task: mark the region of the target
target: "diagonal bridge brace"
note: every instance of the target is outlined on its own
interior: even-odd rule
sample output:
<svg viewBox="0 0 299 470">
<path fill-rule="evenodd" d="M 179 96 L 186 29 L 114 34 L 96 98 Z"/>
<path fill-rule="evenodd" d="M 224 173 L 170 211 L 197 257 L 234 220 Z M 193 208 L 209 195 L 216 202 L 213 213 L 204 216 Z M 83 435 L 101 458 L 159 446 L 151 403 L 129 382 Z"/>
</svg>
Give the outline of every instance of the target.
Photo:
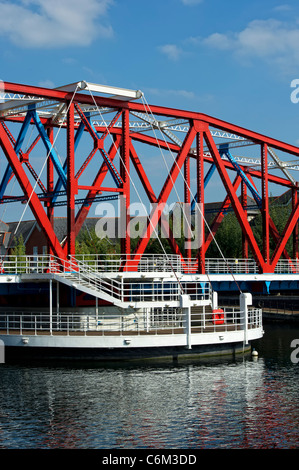
<svg viewBox="0 0 299 470">
<path fill-rule="evenodd" d="M 14 138 L 4 122 L 1 123 L 1 124 L 5 130 L 10 140 L 13 145 L 15 150 L 20 156 L 20 161 L 24 163 L 41 189 L 44 195 L 46 195 L 47 191 L 41 180 L 35 171 L 29 160 L 28 156 L 36 144 L 40 137 L 40 136 L 37 137 L 29 149 L 24 153 L 20 148 L 22 142 L 18 137 L 18 143 Z M 2 190 L 1 186 L 0 194 L 5 189 L 6 185 L 10 180 L 13 175 L 12 169 L 8 164 L 3 181 L 7 181 Z"/>
<path fill-rule="evenodd" d="M 168 175 L 158 198 L 157 197 L 157 202 L 150 215 L 149 221 L 141 238 L 140 239 L 135 251 L 134 260 L 137 263 L 144 251 L 162 215 L 163 209 L 172 190 L 176 180 L 181 170 L 183 164 L 189 152 L 197 132 L 193 124 L 190 122 L 190 127 L 188 132 Z"/>
<path fill-rule="evenodd" d="M 50 140 L 44 127 L 36 110 L 29 111 L 34 121 L 40 135 L 50 157 L 59 176 L 65 189 L 67 188 L 67 177 L 65 172 L 60 162 L 57 154 Z"/>
<path fill-rule="evenodd" d="M 151 204 L 157 204 L 158 202 L 157 198 L 153 189 L 150 183 L 142 165 L 134 147 L 131 142 L 130 153 L 133 164 L 142 184 Z M 174 253 L 180 256 L 181 261 L 185 267 L 184 258 L 176 241 L 174 237 L 168 222 L 162 212 L 160 222 L 161 228 L 164 234 L 165 234 Z"/>
<path fill-rule="evenodd" d="M 241 177 L 244 182 L 250 191 L 258 206 L 260 207 L 262 204 L 262 199 L 258 192 L 254 186 L 249 180 L 244 172 L 238 164 L 235 159 L 232 155 L 229 149 L 229 145 L 230 144 L 226 143 L 224 144 L 220 144 L 219 147 L 219 152 L 220 156 L 225 155 L 229 160 L 232 164 L 236 171 Z"/>
<path fill-rule="evenodd" d="M 80 108 L 78 104 L 75 104 L 75 107 L 79 115 L 87 130 L 93 139 L 96 147 L 100 152 L 110 172 L 112 177 L 118 188 L 123 187 L 123 180 L 117 170 L 113 163 L 108 154 L 105 150 L 103 144 L 103 140 L 106 133 L 102 137 L 98 137 L 97 133 L 94 128 L 90 121 Z M 112 121 L 111 126 L 119 118 L 120 113 L 118 113 Z M 109 133 L 109 127 L 106 132 Z"/>
<path fill-rule="evenodd" d="M 9 138 L 10 142 L 14 145 L 14 149 L 17 155 L 20 152 L 23 142 L 31 121 L 31 116 L 28 112 L 23 123 L 16 142 L 12 140 L 12 136 L 9 132 L 4 122 L 1 123 L 2 128 L 4 129 Z M 12 167 L 8 164 L 4 173 L 4 175 L 0 184 L 0 200 L 2 200 L 7 186 L 13 173 Z"/>
<path fill-rule="evenodd" d="M 274 241 L 275 241 L 278 246 L 281 240 L 281 236 L 275 224 L 269 213 L 269 226 L 270 232 Z M 296 273 L 296 269 L 293 265 L 292 259 L 285 247 L 284 247 L 282 251 L 284 258 L 288 260 L 290 264 L 291 269 Z M 248 175 L 248 179 L 250 180 L 252 185 L 254 186 L 251 175 L 249 173 Z M 259 207 L 259 208 L 262 212 L 262 203 Z"/>
<path fill-rule="evenodd" d="M 252 250 L 253 255 L 258 265 L 263 272 L 269 272 L 269 266 L 264 260 L 253 233 L 245 212 L 238 198 L 235 190 L 231 182 L 229 177 L 224 163 L 221 157 L 217 147 L 208 128 L 204 133 L 205 140 L 216 166 L 221 179 L 233 206 L 234 210 L 243 232 L 246 235 Z"/>
<path fill-rule="evenodd" d="M 240 166 L 238 164 L 232 155 L 229 149 L 229 143 L 220 144 L 219 149 L 219 153 L 222 157 L 223 153 L 233 165 L 237 173 L 242 179 L 250 191 L 258 207 L 262 211 L 263 202 L 262 198 L 255 187 L 253 183 L 250 175 L 247 176 Z M 277 244 L 279 243 L 281 238 L 277 229 L 270 215 L 268 215 L 269 223 L 269 228 L 272 236 L 274 240 Z M 285 247 L 282 251 L 285 258 L 291 261 L 291 258 L 288 253 Z"/>
<path fill-rule="evenodd" d="M 207 131 L 206 136 L 206 141 L 217 166 L 220 176 L 227 191 L 243 232 L 246 236 L 251 246 L 253 254 L 262 272 L 273 272 L 282 252 L 287 259 L 291 259 L 290 258 L 285 248 L 286 243 L 296 223 L 296 216 L 298 220 L 299 209 L 297 205 L 292 213 L 281 237 L 280 237 L 273 221 L 269 216 L 269 224 L 271 233 L 277 244 L 276 249 L 270 261 L 266 262 L 263 258 L 253 234 L 245 213 L 239 200 L 232 186 L 221 158 L 221 156 L 212 138 L 211 134 Z M 248 187 L 253 190 L 252 193 L 259 207 L 261 208 L 261 198 L 254 187 L 246 177 L 244 178 L 245 174 L 238 172 Z"/>
<path fill-rule="evenodd" d="M 286 244 L 291 234 L 294 229 L 296 224 L 298 223 L 299 211 L 299 201 L 298 201 L 289 217 L 289 218 L 286 224 L 283 232 L 278 243 L 277 244 L 271 259 L 271 265 L 273 269 L 274 270 L 277 263 L 280 258 L 281 255 L 285 249 Z"/>
<path fill-rule="evenodd" d="M 39 225 L 44 232 L 46 238 L 49 242 L 55 256 L 66 261 L 66 257 L 57 237 L 41 203 L 31 184 L 13 147 L 8 136 L 7 135 L 4 128 L 0 125 L 0 145 L 14 173 L 19 184 L 22 189 L 30 207 Z"/>
<path fill-rule="evenodd" d="M 109 170 L 109 169 L 104 160 L 101 166 L 84 200 L 75 218 L 75 226 L 74 228 L 75 232 L 75 236 L 77 237 L 88 215 L 90 209 L 94 200 L 98 193 L 98 187 L 100 187 L 104 180 Z M 118 151 L 121 140 L 121 137 L 118 135 L 115 142 L 111 146 L 109 153 L 109 158 L 113 161 Z M 67 240 L 65 240 L 63 246 L 65 253 L 65 257 L 67 254 Z"/>
</svg>

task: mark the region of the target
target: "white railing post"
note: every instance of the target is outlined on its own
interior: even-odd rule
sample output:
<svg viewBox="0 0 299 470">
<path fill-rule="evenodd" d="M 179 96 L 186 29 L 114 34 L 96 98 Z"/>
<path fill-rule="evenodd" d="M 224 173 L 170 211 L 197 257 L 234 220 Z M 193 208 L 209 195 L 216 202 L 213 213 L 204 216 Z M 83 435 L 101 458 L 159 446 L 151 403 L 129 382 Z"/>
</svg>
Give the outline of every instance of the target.
<svg viewBox="0 0 299 470">
<path fill-rule="evenodd" d="M 213 310 L 218 309 L 218 293 L 215 291 L 213 291 L 212 294 L 212 308 Z"/>
<path fill-rule="evenodd" d="M 244 327 L 244 341 L 247 346 L 248 342 L 248 306 L 253 304 L 252 303 L 252 294 L 250 293 L 241 293 L 240 296 L 240 309 L 242 313 L 243 311 Z"/>
<path fill-rule="evenodd" d="M 191 332 L 191 306 L 190 299 L 189 295 L 181 295 L 180 298 L 180 305 L 182 309 L 183 314 L 183 318 L 185 318 L 185 325 L 186 341 L 186 345 L 188 349 L 192 349 Z"/>
<path fill-rule="evenodd" d="M 50 332 L 51 337 L 52 335 L 52 279 L 50 279 L 49 284 L 49 312 Z"/>
</svg>

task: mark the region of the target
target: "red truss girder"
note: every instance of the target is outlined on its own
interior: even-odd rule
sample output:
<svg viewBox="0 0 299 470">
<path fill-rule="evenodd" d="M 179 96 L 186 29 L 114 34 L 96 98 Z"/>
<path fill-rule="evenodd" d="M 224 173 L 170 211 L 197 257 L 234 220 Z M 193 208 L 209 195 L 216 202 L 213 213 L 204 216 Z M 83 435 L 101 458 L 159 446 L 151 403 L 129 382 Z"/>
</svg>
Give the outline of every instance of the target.
<svg viewBox="0 0 299 470">
<path fill-rule="evenodd" d="M 242 230 L 244 246 L 248 244 L 261 272 L 273 272 L 280 256 L 291 259 L 285 248 L 289 237 L 294 233 L 294 253 L 298 254 L 298 226 L 299 204 L 297 196 L 297 188 L 289 179 L 268 173 L 268 146 L 292 155 L 299 156 L 299 151 L 297 147 L 212 117 L 205 114 L 155 106 L 149 107 L 152 115 L 175 119 L 179 118 L 189 122 L 189 129 L 182 145 L 130 130 L 130 111 L 146 113 L 146 109 L 142 103 L 89 95 L 16 84 L 6 82 L 3 87 L 7 93 L 15 93 L 63 103 L 68 108 L 66 127 L 67 223 L 67 238 L 61 247 L 53 229 L 54 208 L 49 195 L 54 189 L 54 174 L 53 163 L 49 160 L 47 164 L 47 181 L 44 185 L 38 178 L 34 167 L 29 161 L 29 156 L 40 137 L 36 138 L 27 152 L 21 151 L 16 154 L 14 147 L 15 141 L 5 123 L 10 121 L 22 123 L 25 118 L 21 115 L 2 117 L 0 128 L 0 145 L 32 211 L 47 238 L 51 252 L 63 260 L 75 253 L 75 240 L 89 212 L 95 197 L 103 190 L 123 194 L 125 203 L 124 211 L 127 222 L 129 222 L 130 191 L 130 181 L 132 177 L 130 166 L 131 161 L 151 204 L 155 204 L 142 237 L 140 239 L 135 252 L 131 254 L 129 233 L 122 241 L 122 253 L 138 263 L 159 223 L 174 252 L 179 255 L 186 269 L 185 260 L 190 257 L 192 251 L 181 252 L 166 219 L 161 212 L 167 201 L 180 174 L 184 173 L 185 180 L 184 191 L 184 201 L 190 204 L 190 158 L 195 159 L 197 163 L 196 173 L 198 202 L 204 204 L 203 175 L 203 163 L 211 163 L 215 165 L 227 195 L 211 226 L 210 233 L 198 251 L 198 260 L 195 266 L 200 273 L 205 271 L 205 253 L 223 219 L 225 209 L 232 205 Z M 222 159 L 211 133 L 211 127 L 233 133 L 251 141 L 261 148 L 262 171 L 241 167 L 249 179 L 260 178 L 262 187 L 263 249 L 260 250 L 247 218 L 247 212 L 245 206 L 246 192 L 242 181 L 242 205 L 236 193 L 241 181 L 239 174 L 232 183 L 227 170 L 235 170 L 230 162 Z M 154 190 L 132 142 L 138 142 L 172 152 L 177 155 L 158 196 Z M 269 214 L 268 183 L 274 183 L 293 190 L 293 209 L 283 233 L 279 234 Z M 76 172 L 75 131 L 78 127 L 78 123 L 75 119 L 75 112 L 84 125 L 86 134 L 90 134 L 93 146 Z M 107 127 L 97 127 L 95 132 L 82 110 L 83 105 L 96 105 L 100 108 L 107 107 L 114 111 L 114 116 Z M 99 168 L 89 184 L 80 185 L 79 179 L 86 171 L 98 150 L 102 158 Z M 30 182 L 23 165 L 28 168 L 45 195 L 46 211 Z M 78 190 L 88 189 L 85 200 L 75 215 L 75 202 Z M 59 125 L 54 120 L 42 119 L 41 120 L 53 142 L 53 129 Z M 109 171 L 114 174 L 117 187 L 104 188 L 102 185 Z M 110 134 L 114 137 L 114 142 L 108 151 L 104 150 L 105 139 Z M 270 260 L 269 241 L 271 235 L 275 241 L 276 248 Z M 121 116 L 122 122 L 121 128 L 114 126 Z M 203 152 L 204 141 L 209 149 L 209 154 Z M 197 152 L 190 150 L 195 141 Z M 131 269 L 130 262 L 123 269 Z"/>
<path fill-rule="evenodd" d="M 64 260 L 64 253 L 48 218 L 45 213 L 44 209 L 27 176 L 19 160 L 3 127 L 0 124 L 0 144 L 7 159 L 12 168 L 18 182 L 23 191 L 26 198 L 29 202 L 30 207 L 38 223 L 42 227 L 54 254 Z"/>
<path fill-rule="evenodd" d="M 138 260 L 137 256 L 143 254 L 146 247 L 161 217 L 163 209 L 167 202 L 168 198 L 181 169 L 183 164 L 186 159 L 192 143 L 195 137 L 196 133 L 193 127 L 190 127 L 182 146 L 165 182 L 158 198 L 157 199 L 157 203 L 154 207 L 152 212 L 144 234 L 140 239 L 135 252 L 135 257 L 136 261 Z"/>
</svg>

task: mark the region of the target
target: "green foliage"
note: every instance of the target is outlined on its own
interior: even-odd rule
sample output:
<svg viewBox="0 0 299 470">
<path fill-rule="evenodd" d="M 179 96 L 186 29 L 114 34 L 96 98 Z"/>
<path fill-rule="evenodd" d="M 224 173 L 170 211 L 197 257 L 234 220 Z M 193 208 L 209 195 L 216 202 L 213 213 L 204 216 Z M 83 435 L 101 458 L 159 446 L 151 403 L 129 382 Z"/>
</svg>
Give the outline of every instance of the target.
<svg viewBox="0 0 299 470">
<path fill-rule="evenodd" d="M 12 249 L 11 254 L 15 256 L 23 256 L 26 254 L 26 250 L 23 237 L 22 234 L 17 238 L 17 240 L 14 248 Z"/>
<path fill-rule="evenodd" d="M 82 254 L 86 255 L 93 254 L 108 254 L 119 253 L 120 251 L 119 243 L 114 243 L 106 237 L 107 238 L 100 238 L 95 234 L 95 229 L 87 230 L 87 229 L 80 233 L 76 240 L 76 254 Z"/>
<path fill-rule="evenodd" d="M 269 208 L 269 213 L 278 232 L 279 236 L 282 234 L 291 212 L 291 205 L 282 206 L 274 205 Z M 263 232 L 262 215 L 260 214 L 255 217 L 255 218 L 252 224 L 252 229 L 260 249 L 262 252 L 263 246 L 263 242 L 262 244 L 263 236 Z M 275 249 L 277 244 L 271 235 L 271 230 L 270 233 L 270 255 L 272 255 Z M 291 236 L 286 245 L 286 249 L 292 257 L 292 238 Z"/>
<path fill-rule="evenodd" d="M 26 272 L 26 260 L 25 256 L 26 254 L 26 250 L 23 237 L 21 234 L 17 239 L 16 242 L 15 247 L 11 250 L 11 255 L 16 257 L 15 262 L 16 272 Z"/>
<path fill-rule="evenodd" d="M 216 234 L 215 238 L 222 252 L 226 258 L 242 258 L 242 231 L 238 221 L 234 213 L 232 212 L 225 216 Z M 282 206 L 274 205 L 269 208 L 269 213 L 277 229 L 279 236 L 283 233 L 284 228 L 291 212 L 291 209 L 290 205 Z M 250 223 L 254 236 L 262 253 L 263 251 L 263 231 L 262 216 L 259 212 Z M 212 258 L 216 258 L 220 256 L 219 250 L 215 242 L 212 242 L 207 251 L 206 256 Z M 271 230 L 270 232 L 270 255 L 272 255 L 277 244 L 271 235 Z M 292 238 L 290 238 L 287 243 L 286 248 L 290 255 L 292 254 Z"/>
<path fill-rule="evenodd" d="M 238 221 L 234 213 L 228 213 L 224 218 L 216 234 L 215 238 L 217 245 L 214 240 L 211 243 L 206 253 L 206 257 L 211 258 L 217 258 L 221 257 L 220 249 L 223 254 L 225 258 L 242 258 L 242 231 Z"/>
</svg>

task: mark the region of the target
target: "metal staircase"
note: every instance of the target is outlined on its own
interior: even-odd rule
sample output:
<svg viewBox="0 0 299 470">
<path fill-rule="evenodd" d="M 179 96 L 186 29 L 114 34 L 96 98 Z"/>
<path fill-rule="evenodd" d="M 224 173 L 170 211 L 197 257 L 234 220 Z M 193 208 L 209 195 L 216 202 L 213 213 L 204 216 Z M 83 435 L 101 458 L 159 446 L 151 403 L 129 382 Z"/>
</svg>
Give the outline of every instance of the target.
<svg viewBox="0 0 299 470">
<path fill-rule="evenodd" d="M 161 264 L 156 260 L 151 260 L 143 266 L 144 270 L 132 273 L 120 271 L 120 265 L 117 261 L 115 266 L 108 261 L 107 265 L 101 261 L 76 259 L 62 260 L 52 255 L 34 256 L 10 256 L 0 261 L 1 270 L 3 275 L 16 282 L 34 282 L 38 281 L 47 282 L 52 280 L 63 283 L 73 288 L 97 298 L 108 302 L 123 309 L 132 308 L 140 309 L 146 307 L 180 307 L 181 297 L 188 296 L 192 306 L 211 305 L 213 294 L 210 282 L 197 281 L 191 276 L 174 276 L 167 264 Z"/>
<path fill-rule="evenodd" d="M 76 264 L 76 270 L 59 272 L 55 274 L 56 278 L 62 282 L 98 298 L 109 302 L 116 306 L 123 308 L 141 308 L 147 305 L 152 307 L 159 306 L 170 305 L 174 307 L 179 307 L 183 288 L 184 293 L 190 296 L 194 305 L 212 305 L 212 290 L 210 285 L 204 286 L 199 282 L 195 281 L 191 283 L 186 282 L 170 281 L 165 282 L 151 278 L 144 279 L 138 278 L 133 281 L 123 273 L 121 277 L 116 273 L 115 277 L 105 277 L 93 267 L 83 263 L 78 260 L 74 260 Z"/>
<path fill-rule="evenodd" d="M 88 266 L 78 262 L 78 271 L 71 271 L 69 272 L 65 271 L 55 274 L 58 280 L 64 283 L 100 299 L 107 301 L 117 306 L 123 307 L 124 303 L 122 297 L 122 287 L 120 282 L 115 279 L 105 279 L 99 276 L 98 273 Z"/>
</svg>

